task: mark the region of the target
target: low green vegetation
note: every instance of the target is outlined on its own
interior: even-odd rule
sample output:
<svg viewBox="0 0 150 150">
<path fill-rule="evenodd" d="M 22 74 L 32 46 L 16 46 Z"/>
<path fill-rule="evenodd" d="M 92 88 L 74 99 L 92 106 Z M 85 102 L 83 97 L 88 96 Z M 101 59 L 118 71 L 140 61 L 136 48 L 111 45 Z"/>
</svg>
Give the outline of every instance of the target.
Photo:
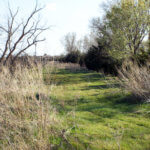
<svg viewBox="0 0 150 150">
<path fill-rule="evenodd" d="M 118 150 L 116 149 L 124 150 L 146 150 L 150 149 L 150 104 L 146 103 L 136 103 L 135 99 L 133 100 L 129 93 L 125 93 L 121 88 L 115 77 L 105 76 L 102 74 L 85 70 L 71 70 L 60 69 L 51 75 L 51 81 L 55 82 L 56 84 L 52 91 L 51 96 L 52 103 L 56 108 L 60 116 L 65 118 L 66 125 L 64 131 L 64 135 L 69 145 L 69 149 L 86 150 L 84 149 L 99 150 Z M 54 142 L 59 144 L 61 142 L 56 140 Z"/>
</svg>

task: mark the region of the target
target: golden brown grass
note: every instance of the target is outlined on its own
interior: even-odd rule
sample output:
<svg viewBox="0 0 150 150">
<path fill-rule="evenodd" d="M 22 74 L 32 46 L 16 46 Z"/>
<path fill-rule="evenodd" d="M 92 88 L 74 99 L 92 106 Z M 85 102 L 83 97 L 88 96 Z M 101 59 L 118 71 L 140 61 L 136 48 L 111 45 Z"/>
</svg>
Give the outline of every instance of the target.
<svg viewBox="0 0 150 150">
<path fill-rule="evenodd" d="M 50 61 L 49 65 L 54 67 L 58 69 L 67 69 L 75 71 L 76 70 L 80 70 L 87 69 L 85 67 L 81 67 L 79 64 L 71 63 L 62 63 L 55 61 L 51 62 Z"/>
<path fill-rule="evenodd" d="M 149 64 L 148 64 L 144 66 L 139 66 L 136 62 L 130 61 L 125 61 L 120 70 L 119 69 L 120 80 L 123 86 L 128 91 L 129 91 L 138 98 L 145 101 L 150 101 L 150 68 Z"/>
<path fill-rule="evenodd" d="M 32 150 L 37 149 L 41 150 L 50 149 L 51 145 L 50 137 L 57 134 L 53 128 L 54 127 L 56 128 L 57 124 L 61 125 L 61 121 L 57 118 L 55 110 L 51 107 L 50 100 L 49 95 L 50 97 L 50 88 L 45 85 L 43 81 L 43 77 L 42 68 L 40 65 L 30 67 L 30 70 L 26 67 L 22 68 L 18 65 L 16 70 L 12 75 L 7 67 L 2 67 L 0 74 L 0 149 L 7 150 Z"/>
</svg>

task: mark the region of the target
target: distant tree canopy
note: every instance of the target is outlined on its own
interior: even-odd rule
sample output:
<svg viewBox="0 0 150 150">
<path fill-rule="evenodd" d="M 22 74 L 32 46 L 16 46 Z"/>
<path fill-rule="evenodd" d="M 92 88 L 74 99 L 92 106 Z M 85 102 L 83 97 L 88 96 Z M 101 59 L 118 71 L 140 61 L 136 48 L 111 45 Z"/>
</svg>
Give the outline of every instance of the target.
<svg viewBox="0 0 150 150">
<path fill-rule="evenodd" d="M 77 44 L 76 33 L 69 33 L 65 35 L 63 41 L 62 42 L 64 46 L 64 48 L 67 53 L 72 52 L 78 50 Z"/>
<path fill-rule="evenodd" d="M 77 40 L 76 35 L 75 33 L 69 33 L 65 35 L 63 41 L 64 48 L 66 52 L 66 55 L 62 56 L 64 57 L 60 59 L 64 62 L 71 63 L 79 63 L 80 57 L 80 52 L 79 50 L 81 46 L 81 42 Z"/>
</svg>

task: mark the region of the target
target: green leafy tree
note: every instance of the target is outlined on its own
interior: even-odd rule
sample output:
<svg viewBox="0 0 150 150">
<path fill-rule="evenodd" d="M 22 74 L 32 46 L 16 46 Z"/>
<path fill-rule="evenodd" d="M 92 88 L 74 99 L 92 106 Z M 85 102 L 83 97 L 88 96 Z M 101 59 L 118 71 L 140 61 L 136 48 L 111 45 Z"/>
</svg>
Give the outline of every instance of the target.
<svg viewBox="0 0 150 150">
<path fill-rule="evenodd" d="M 136 3 L 133 1 L 129 0 L 125 2 L 127 3 L 116 3 L 118 4 L 112 6 L 106 13 L 102 21 L 98 18 L 93 20 L 92 22 L 92 26 L 98 34 L 98 40 L 99 40 L 109 45 L 109 49 L 108 50 L 110 54 L 114 57 L 119 58 L 132 56 L 141 53 L 145 50 L 144 47 L 143 42 L 145 38 L 148 34 L 150 29 L 149 12 L 149 8 L 146 2 L 144 3 Z"/>
</svg>

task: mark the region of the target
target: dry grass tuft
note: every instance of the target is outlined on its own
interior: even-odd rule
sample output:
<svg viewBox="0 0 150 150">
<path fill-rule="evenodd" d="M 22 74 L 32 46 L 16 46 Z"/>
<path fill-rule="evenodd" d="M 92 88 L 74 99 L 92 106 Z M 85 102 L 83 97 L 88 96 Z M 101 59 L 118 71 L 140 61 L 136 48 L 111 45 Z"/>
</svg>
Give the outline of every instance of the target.
<svg viewBox="0 0 150 150">
<path fill-rule="evenodd" d="M 75 71 L 84 70 L 82 69 L 86 70 L 86 68 L 85 67 L 81 67 L 79 64 L 71 63 L 62 63 L 55 61 L 53 62 L 51 62 L 51 66 L 52 66 L 58 69 L 63 69 Z"/>
<path fill-rule="evenodd" d="M 57 134 L 53 128 L 57 124 L 61 125 L 61 121 L 57 119 L 56 112 L 51 106 L 49 97 L 50 95 L 50 91 L 48 87 L 44 84 L 43 79 L 42 68 L 39 64 L 37 67 L 33 66 L 29 69 L 26 67 L 22 69 L 18 64 L 16 71 L 12 75 L 7 67 L 2 67 L 0 74 L 0 132 L 0 149 L 14 150 L 18 149 L 19 150 L 30 150 L 39 149 L 41 150 L 50 149 L 51 145 L 50 137 Z"/>
<path fill-rule="evenodd" d="M 150 101 L 150 68 L 149 64 L 148 64 L 144 66 L 140 66 L 135 62 L 129 61 L 125 61 L 122 67 L 119 71 L 119 75 L 121 83 L 126 90 L 129 91 L 135 96 L 141 100 L 148 101 L 146 102 Z"/>
</svg>

